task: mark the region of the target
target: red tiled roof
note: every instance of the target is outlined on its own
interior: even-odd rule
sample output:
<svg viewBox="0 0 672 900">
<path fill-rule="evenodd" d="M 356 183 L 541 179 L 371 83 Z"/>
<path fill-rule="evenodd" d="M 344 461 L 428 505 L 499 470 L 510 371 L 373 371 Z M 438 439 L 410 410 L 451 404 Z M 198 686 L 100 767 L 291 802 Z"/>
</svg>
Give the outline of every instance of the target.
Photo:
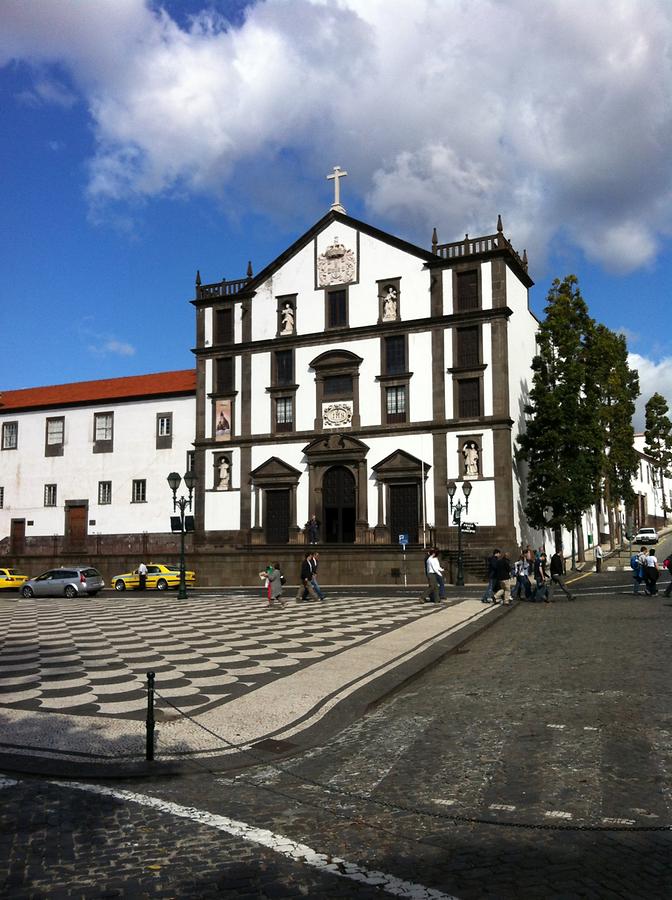
<svg viewBox="0 0 672 900">
<path fill-rule="evenodd" d="M 0 392 L 0 413 L 11 410 L 20 410 L 32 408 L 59 407 L 93 404 L 106 401 L 138 399 L 148 397 L 194 394 L 196 387 L 196 371 L 192 369 L 82 382 Z"/>
</svg>

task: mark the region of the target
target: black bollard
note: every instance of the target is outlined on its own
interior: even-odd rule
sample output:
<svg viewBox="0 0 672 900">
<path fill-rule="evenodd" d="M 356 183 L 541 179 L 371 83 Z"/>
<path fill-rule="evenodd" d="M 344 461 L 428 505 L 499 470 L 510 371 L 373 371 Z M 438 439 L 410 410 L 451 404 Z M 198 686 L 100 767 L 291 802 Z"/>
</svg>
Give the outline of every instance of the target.
<svg viewBox="0 0 672 900">
<path fill-rule="evenodd" d="M 147 690 L 148 694 L 147 699 L 146 736 L 146 761 L 154 761 L 154 733 L 155 729 L 154 708 L 154 691 L 155 673 L 151 671 L 147 673 Z"/>
</svg>

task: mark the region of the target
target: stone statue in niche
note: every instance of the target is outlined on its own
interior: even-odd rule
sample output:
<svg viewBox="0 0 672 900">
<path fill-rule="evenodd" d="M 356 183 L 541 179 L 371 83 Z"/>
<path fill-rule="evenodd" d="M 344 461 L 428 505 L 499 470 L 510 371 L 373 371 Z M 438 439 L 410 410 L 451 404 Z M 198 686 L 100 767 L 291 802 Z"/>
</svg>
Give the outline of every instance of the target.
<svg viewBox="0 0 672 900">
<path fill-rule="evenodd" d="M 389 285 L 383 298 L 383 312 L 382 317 L 383 321 L 393 321 L 398 318 L 397 297 L 397 291 L 393 286 Z"/>
<path fill-rule="evenodd" d="M 218 481 L 217 490 L 230 490 L 231 466 L 229 459 L 225 456 L 219 457 L 218 466 Z"/>
<path fill-rule="evenodd" d="M 295 320 L 294 309 L 290 303 L 285 303 L 281 311 L 281 326 L 280 334 L 285 335 L 294 334 Z"/>
<path fill-rule="evenodd" d="M 466 441 L 461 450 L 464 461 L 464 475 L 474 477 L 479 476 L 479 460 L 480 452 L 478 444 L 474 441 Z"/>
</svg>

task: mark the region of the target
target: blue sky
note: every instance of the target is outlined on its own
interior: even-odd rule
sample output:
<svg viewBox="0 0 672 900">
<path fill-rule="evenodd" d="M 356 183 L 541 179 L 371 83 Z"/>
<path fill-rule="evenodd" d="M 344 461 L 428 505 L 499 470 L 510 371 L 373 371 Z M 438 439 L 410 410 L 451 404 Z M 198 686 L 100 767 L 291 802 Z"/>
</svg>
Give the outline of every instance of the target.
<svg viewBox="0 0 672 900">
<path fill-rule="evenodd" d="M 575 272 L 593 317 L 624 332 L 641 378 L 643 400 L 659 389 L 672 405 L 672 331 L 669 312 L 672 252 L 672 7 L 664 0 L 531 2 L 399 0 L 268 0 L 264 3 L 144 2 L 140 0 L 5 0 L 0 7 L 0 159 L 0 285 L 5 339 L 0 383 L 6 389 L 191 367 L 195 328 L 191 299 L 196 268 L 205 281 L 242 277 L 250 257 L 256 272 L 328 210 L 333 192 L 325 177 L 335 163 L 348 170 L 342 200 L 350 214 L 427 247 L 435 224 L 442 242 L 492 232 L 499 212 L 514 247 L 527 249 L 534 286 L 530 305 L 539 316 L 552 278 Z"/>
</svg>

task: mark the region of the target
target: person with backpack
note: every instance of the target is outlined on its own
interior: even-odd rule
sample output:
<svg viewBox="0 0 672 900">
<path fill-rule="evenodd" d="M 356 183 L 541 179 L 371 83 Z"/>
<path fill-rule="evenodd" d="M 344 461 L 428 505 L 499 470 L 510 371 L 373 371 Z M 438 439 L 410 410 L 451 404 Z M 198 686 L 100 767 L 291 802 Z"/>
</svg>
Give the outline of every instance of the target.
<svg viewBox="0 0 672 900">
<path fill-rule="evenodd" d="M 646 548 L 642 546 L 640 552 L 635 552 L 632 554 L 630 563 L 633 571 L 633 594 L 639 594 L 641 586 L 644 580 L 644 570 L 646 555 Z"/>
<path fill-rule="evenodd" d="M 645 558 L 644 576 L 645 586 L 645 592 L 649 595 L 653 595 L 657 594 L 657 581 L 659 577 L 659 570 L 657 558 L 655 554 L 655 549 L 651 548 Z"/>
</svg>

